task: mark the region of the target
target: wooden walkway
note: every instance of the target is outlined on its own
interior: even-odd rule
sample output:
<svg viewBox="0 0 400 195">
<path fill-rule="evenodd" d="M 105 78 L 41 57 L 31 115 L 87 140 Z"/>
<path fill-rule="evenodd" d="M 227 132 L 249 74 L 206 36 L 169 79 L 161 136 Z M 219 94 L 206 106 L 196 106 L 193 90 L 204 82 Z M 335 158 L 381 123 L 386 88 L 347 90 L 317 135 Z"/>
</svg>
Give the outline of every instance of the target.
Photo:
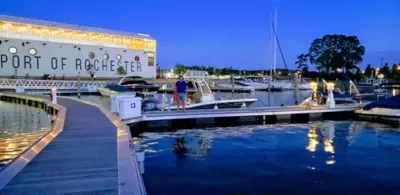
<svg viewBox="0 0 400 195">
<path fill-rule="evenodd" d="M 64 130 L 30 162 L 3 188 L 0 194 L 73 194 L 77 193 L 82 194 L 118 194 L 120 186 L 118 182 L 119 172 L 119 158 L 117 138 L 117 129 L 105 114 L 97 107 L 69 99 L 59 98 L 58 103 L 67 108 Z M 146 193 L 137 188 L 134 194 L 144 194 Z M 131 175 L 136 174 L 131 171 Z M 136 186 L 129 186 L 133 188 Z"/>
</svg>

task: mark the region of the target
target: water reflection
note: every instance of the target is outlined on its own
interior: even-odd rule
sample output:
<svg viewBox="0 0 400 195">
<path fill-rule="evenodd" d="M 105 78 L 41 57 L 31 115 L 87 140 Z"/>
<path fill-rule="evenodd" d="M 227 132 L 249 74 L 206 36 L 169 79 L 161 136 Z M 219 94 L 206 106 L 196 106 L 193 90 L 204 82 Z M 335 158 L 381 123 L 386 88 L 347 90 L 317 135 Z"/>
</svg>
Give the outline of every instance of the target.
<svg viewBox="0 0 400 195">
<path fill-rule="evenodd" d="M 308 135 L 308 144 L 306 147 L 307 150 L 313 153 L 317 151 L 317 147 L 319 143 L 323 143 L 323 148 L 324 152 L 330 154 L 327 160 L 326 159 L 326 164 L 330 165 L 335 163 L 335 156 L 334 158 L 335 150 L 334 146 L 335 128 L 335 124 L 332 122 L 327 121 L 321 125 L 319 129 L 317 128 L 316 124 L 310 124 Z"/>
<path fill-rule="evenodd" d="M 50 130 L 51 123 L 51 119 L 49 115 L 41 110 L 35 108 L 19 105 L 2 102 L 0 102 L 0 166 L 6 165 L 10 162 L 27 148 Z"/>
<path fill-rule="evenodd" d="M 185 130 L 170 132 L 145 132 L 139 135 L 141 140 L 141 146 L 146 150 L 146 172 L 144 179 L 149 194 L 206 194 L 211 191 L 220 194 L 252 194 L 256 188 L 259 194 L 267 194 L 276 192 L 282 189 L 286 189 L 292 192 L 300 190 L 305 193 L 312 193 L 318 190 L 341 189 L 336 192 L 342 194 L 349 191 L 360 190 L 357 186 L 372 185 L 380 185 L 381 190 L 384 184 L 391 189 L 397 189 L 398 179 L 396 175 L 400 174 L 400 157 L 398 153 L 400 146 L 400 130 L 392 127 L 374 123 L 349 121 L 322 121 L 305 124 L 284 124 Z M 173 178 L 168 181 L 162 178 Z M 347 177 L 350 172 L 353 177 Z"/>
</svg>

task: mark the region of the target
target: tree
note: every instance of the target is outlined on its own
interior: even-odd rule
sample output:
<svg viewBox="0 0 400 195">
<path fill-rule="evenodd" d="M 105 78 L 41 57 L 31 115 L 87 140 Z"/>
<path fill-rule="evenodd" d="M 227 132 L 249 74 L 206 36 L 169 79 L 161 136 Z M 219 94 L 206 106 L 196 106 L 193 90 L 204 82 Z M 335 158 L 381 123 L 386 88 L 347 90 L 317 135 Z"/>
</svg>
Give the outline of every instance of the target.
<svg viewBox="0 0 400 195">
<path fill-rule="evenodd" d="M 329 73 L 336 70 L 337 68 L 344 69 L 348 72 L 348 71 L 357 70 L 357 64 L 361 63 L 363 59 L 362 57 L 365 52 L 365 48 L 360 43 L 360 42 L 356 36 L 334 35 L 325 35 L 324 37 L 320 38 L 314 40 L 311 45 L 308 53 L 309 57 L 309 60 L 311 64 L 317 65 L 317 69 Z"/>
<path fill-rule="evenodd" d="M 373 70 L 371 65 L 369 64 L 368 64 L 364 72 L 364 76 L 368 78 L 372 77 L 373 75 Z"/>
<path fill-rule="evenodd" d="M 400 79 L 400 63 L 398 64 L 393 64 L 392 67 L 391 74 L 392 72 L 391 77 L 393 79 Z"/>
<path fill-rule="evenodd" d="M 355 75 L 355 79 L 357 80 L 361 80 L 364 76 L 361 70 L 359 69 L 357 69 Z"/>
<path fill-rule="evenodd" d="M 215 69 L 212 67 L 210 66 L 206 68 L 206 72 L 207 71 L 209 75 L 214 75 L 215 73 Z"/>
<path fill-rule="evenodd" d="M 127 74 L 127 73 L 123 66 L 119 66 L 116 71 L 117 71 L 116 74 L 120 76 L 123 76 Z"/>
<path fill-rule="evenodd" d="M 178 64 L 178 62 L 175 66 L 174 70 L 173 71 L 175 75 L 185 74 L 184 73 L 186 72 L 186 69 L 185 65 L 182 64 Z"/>
<path fill-rule="evenodd" d="M 306 69 L 308 72 L 308 67 L 307 63 L 309 60 L 309 54 L 302 54 L 297 57 L 299 59 L 294 63 L 298 65 L 298 67 L 297 68 L 302 70 Z"/>
<path fill-rule="evenodd" d="M 379 71 L 380 74 L 383 74 L 384 77 L 389 78 L 391 77 L 391 71 L 389 67 L 388 63 L 385 63 L 385 64 Z"/>
</svg>

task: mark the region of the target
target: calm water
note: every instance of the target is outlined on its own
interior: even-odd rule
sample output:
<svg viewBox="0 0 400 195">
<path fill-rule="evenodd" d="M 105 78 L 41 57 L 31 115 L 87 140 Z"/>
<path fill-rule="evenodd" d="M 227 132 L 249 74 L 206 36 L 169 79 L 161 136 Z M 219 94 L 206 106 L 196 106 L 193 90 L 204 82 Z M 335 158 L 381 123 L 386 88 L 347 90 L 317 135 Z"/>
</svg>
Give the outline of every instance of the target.
<svg viewBox="0 0 400 195">
<path fill-rule="evenodd" d="M 171 194 L 175 195 L 198 194 L 346 194 L 400 194 L 397 185 L 400 180 L 400 129 L 374 123 L 342 121 L 343 122 L 324 121 L 300 125 L 283 124 L 279 125 L 251 126 L 241 127 L 185 130 L 173 132 L 147 132 L 140 135 L 142 147 L 146 152 L 144 181 L 149 195 L 156 194 Z"/>
<path fill-rule="evenodd" d="M 12 104 L 3 102 L 0 101 L 0 168 L 7 164 L 32 144 L 45 134 L 50 131 L 51 119 L 47 113 L 39 109 L 34 108 L 21 105 Z"/>
</svg>

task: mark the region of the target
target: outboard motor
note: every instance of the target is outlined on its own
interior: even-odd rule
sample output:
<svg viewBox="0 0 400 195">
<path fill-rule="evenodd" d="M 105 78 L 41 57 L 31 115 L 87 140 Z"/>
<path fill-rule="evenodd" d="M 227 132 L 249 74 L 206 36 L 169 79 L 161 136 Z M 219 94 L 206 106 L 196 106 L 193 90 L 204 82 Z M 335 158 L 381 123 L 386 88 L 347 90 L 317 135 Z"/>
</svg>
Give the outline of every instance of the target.
<svg viewBox="0 0 400 195">
<path fill-rule="evenodd" d="M 155 100 L 146 100 L 142 102 L 142 111 L 157 111 L 158 109 L 157 105 L 159 104 L 159 101 Z"/>
</svg>

